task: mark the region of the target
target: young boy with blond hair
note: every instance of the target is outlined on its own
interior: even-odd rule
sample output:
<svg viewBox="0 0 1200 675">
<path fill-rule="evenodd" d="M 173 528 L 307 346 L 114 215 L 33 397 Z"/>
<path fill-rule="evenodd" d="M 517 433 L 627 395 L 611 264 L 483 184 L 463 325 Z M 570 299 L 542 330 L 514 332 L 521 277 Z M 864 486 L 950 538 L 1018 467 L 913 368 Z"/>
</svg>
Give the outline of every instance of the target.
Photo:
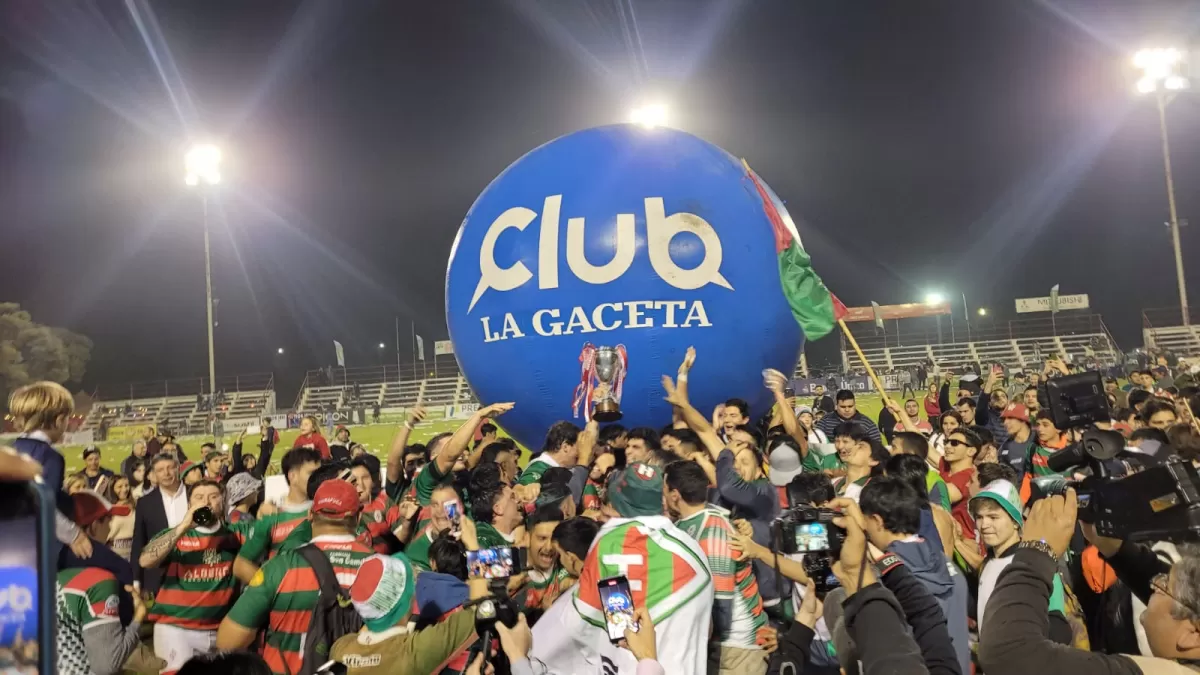
<svg viewBox="0 0 1200 675">
<path fill-rule="evenodd" d="M 62 493 L 65 468 L 64 459 L 53 445 L 61 441 L 67 429 L 69 419 L 74 410 L 73 397 L 67 389 L 55 382 L 41 381 L 22 386 L 11 393 L 9 400 L 9 412 L 20 435 L 13 443 L 13 447 L 42 465 L 44 482 L 60 493 L 58 502 L 71 501 Z M 57 513 L 56 532 L 58 540 L 72 547 L 73 551 L 85 558 L 91 554 L 91 541 L 64 512 L 61 505 Z"/>
</svg>

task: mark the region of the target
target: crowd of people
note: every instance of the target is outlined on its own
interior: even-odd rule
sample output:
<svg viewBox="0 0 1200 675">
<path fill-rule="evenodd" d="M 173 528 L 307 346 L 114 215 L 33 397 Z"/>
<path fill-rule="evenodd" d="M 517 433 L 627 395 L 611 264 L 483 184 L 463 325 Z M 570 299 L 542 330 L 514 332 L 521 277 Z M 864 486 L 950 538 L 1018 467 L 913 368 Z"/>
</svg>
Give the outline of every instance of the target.
<svg viewBox="0 0 1200 675">
<path fill-rule="evenodd" d="M 1155 673 L 1200 667 L 1200 559 L 1185 547 L 1114 540 L 1079 522 L 1073 483 L 1089 473 L 1084 465 L 1056 472 L 1052 457 L 1078 440 L 1081 428 L 1061 428 L 1046 404 L 1045 382 L 1071 370 L 1052 358 L 1041 372 L 954 378 L 933 371 L 924 396 L 886 402 L 875 420 L 860 412 L 854 392 L 817 390 L 811 404 L 789 395 L 787 377 L 771 370 L 764 379 L 776 404 L 758 420 L 737 397 L 703 413 L 688 398 L 688 379 L 697 354 L 690 349 L 674 377 L 662 377 L 663 396 L 675 412 L 660 428 L 557 422 L 521 471 L 521 449 L 492 423 L 521 402 L 485 404 L 456 430 L 419 443 L 408 442 L 426 416 L 421 406 L 411 409 L 382 462 L 350 440 L 351 429 L 337 428 L 328 442 L 312 417 L 280 460 L 287 494 L 266 501 L 263 472 L 279 452 L 277 431 L 265 424 L 255 439 L 237 438 L 228 454 L 207 443 L 192 462 L 171 436 L 148 426 L 115 473 L 102 468 L 99 448 L 83 450 L 84 471 L 65 477 L 59 443 L 73 411 L 70 393 L 52 382 L 29 385 L 13 393 L 9 407 L 23 432 L 14 445 L 50 486 L 61 486 L 58 504 L 58 673 L 103 675 L 117 672 L 301 674 L 324 670 L 356 674 L 513 673 L 916 673 L 1008 675 L 1050 672 Z M 1094 423 L 1126 437 L 1120 471 L 1131 473 L 1170 461 L 1200 462 L 1200 387 L 1186 362 L 1131 373 L 1127 386 L 1104 380 L 1112 418 Z M 0 468 L 11 475 L 12 456 L 3 455 Z"/>
</svg>

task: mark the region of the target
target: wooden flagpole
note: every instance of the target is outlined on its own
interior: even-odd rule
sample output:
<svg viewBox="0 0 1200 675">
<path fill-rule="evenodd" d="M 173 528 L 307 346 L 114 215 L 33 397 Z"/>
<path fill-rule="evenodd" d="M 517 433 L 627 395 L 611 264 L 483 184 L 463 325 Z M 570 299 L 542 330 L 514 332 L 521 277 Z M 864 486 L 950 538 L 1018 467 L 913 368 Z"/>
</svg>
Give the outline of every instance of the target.
<svg viewBox="0 0 1200 675">
<path fill-rule="evenodd" d="M 863 363 L 870 378 L 882 397 L 885 404 L 890 400 L 881 382 L 854 337 L 851 333 L 844 319 L 838 319 L 837 322 L 859 359 Z"/>
</svg>

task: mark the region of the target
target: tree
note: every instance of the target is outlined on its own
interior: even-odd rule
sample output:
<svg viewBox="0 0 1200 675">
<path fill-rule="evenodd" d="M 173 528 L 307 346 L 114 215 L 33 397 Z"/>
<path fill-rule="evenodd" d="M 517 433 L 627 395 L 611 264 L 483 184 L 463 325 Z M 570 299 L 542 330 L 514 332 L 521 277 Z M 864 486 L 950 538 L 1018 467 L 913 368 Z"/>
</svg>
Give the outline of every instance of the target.
<svg viewBox="0 0 1200 675">
<path fill-rule="evenodd" d="M 30 314 L 15 303 L 0 303 L 0 404 L 6 405 L 9 395 L 13 390 L 30 382 L 48 380 L 61 383 L 81 381 L 90 358 L 93 344 L 90 339 L 63 328 L 47 326 L 34 322 Z"/>
</svg>

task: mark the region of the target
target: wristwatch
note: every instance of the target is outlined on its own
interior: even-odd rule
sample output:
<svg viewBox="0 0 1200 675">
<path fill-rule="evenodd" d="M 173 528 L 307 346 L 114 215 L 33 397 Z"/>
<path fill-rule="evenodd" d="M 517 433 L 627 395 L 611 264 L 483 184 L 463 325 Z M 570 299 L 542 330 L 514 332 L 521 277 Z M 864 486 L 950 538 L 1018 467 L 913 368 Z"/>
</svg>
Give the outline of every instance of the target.
<svg viewBox="0 0 1200 675">
<path fill-rule="evenodd" d="M 1032 541 L 1021 541 L 1018 545 L 1018 549 L 1031 549 L 1039 551 L 1046 554 L 1057 561 L 1059 557 L 1054 551 L 1052 547 L 1044 540 L 1036 540 Z"/>
</svg>

